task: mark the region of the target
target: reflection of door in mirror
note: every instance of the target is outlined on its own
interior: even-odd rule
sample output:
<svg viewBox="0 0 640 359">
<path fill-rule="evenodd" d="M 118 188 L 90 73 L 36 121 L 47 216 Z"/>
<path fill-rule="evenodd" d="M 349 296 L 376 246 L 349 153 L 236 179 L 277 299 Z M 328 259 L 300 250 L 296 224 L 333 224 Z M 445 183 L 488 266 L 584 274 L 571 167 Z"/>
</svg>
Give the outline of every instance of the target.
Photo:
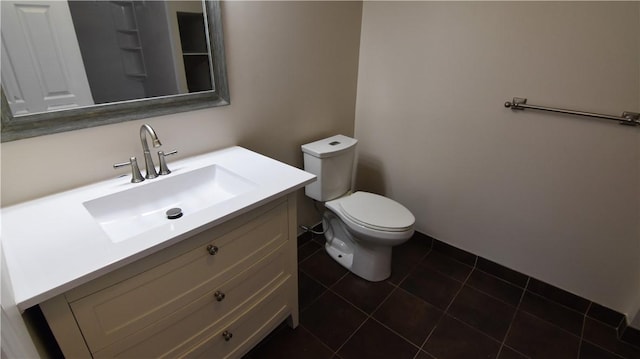
<svg viewBox="0 0 640 359">
<path fill-rule="evenodd" d="M 67 2 L 41 1 L 9 1 L 1 0 L 2 20 L 2 61 L 1 65 L 2 81 L 9 105 L 14 116 L 90 105 L 94 103 L 85 72 L 69 9 Z"/>
</svg>

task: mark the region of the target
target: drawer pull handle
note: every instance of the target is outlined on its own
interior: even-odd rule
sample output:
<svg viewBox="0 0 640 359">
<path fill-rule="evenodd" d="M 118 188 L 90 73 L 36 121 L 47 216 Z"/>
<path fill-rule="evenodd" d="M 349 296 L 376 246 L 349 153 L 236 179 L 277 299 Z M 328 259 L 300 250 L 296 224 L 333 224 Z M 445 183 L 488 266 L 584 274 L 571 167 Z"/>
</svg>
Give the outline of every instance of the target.
<svg viewBox="0 0 640 359">
<path fill-rule="evenodd" d="M 221 302 L 224 298 L 225 300 L 226 295 L 222 292 L 221 291 L 217 291 L 214 293 L 215 299 L 219 302 Z"/>
<path fill-rule="evenodd" d="M 208 245 L 206 248 L 206 249 L 210 255 L 216 255 L 218 252 L 219 248 L 216 246 L 212 245 Z"/>
<path fill-rule="evenodd" d="M 222 334 L 222 335 L 225 340 L 225 341 L 229 341 L 233 336 L 234 335 L 230 332 L 225 330 Z"/>
</svg>

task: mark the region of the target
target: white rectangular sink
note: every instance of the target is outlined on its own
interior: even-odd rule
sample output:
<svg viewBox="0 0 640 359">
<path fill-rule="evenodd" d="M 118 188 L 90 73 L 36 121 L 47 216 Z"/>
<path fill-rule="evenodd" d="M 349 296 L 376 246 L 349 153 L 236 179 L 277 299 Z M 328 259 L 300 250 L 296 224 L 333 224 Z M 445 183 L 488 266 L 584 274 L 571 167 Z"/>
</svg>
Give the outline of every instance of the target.
<svg viewBox="0 0 640 359">
<path fill-rule="evenodd" d="M 172 221 L 179 221 L 183 218 L 169 219 L 166 214 L 167 210 L 174 208 L 181 209 L 183 216 L 188 216 L 196 212 L 221 203 L 256 188 L 256 184 L 229 170 L 216 164 L 180 174 L 171 174 L 166 178 L 161 178 L 146 181 L 136 187 L 85 202 L 84 206 L 108 236 L 111 241 L 115 243 L 121 242 L 154 228 L 167 224 Z"/>
<path fill-rule="evenodd" d="M 312 182 L 315 176 L 291 166 L 238 146 L 234 146 L 170 162 L 172 173 L 138 183 L 130 183 L 130 175 L 113 178 L 1 209 L 2 223 L 1 227 L 2 247 L 17 306 L 23 310 L 170 246 L 205 230 L 211 228 L 276 199 L 288 195 Z M 170 221 L 165 214 L 167 210 L 176 207 L 182 208 L 183 216 Z"/>
</svg>

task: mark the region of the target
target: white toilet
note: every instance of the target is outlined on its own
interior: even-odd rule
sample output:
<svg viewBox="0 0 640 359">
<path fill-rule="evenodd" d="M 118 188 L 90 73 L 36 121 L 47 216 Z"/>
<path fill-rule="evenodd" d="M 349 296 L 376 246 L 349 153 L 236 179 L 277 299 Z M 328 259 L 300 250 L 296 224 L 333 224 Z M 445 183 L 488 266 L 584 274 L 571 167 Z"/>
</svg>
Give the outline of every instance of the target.
<svg viewBox="0 0 640 359">
<path fill-rule="evenodd" d="M 354 171 L 355 157 L 357 140 L 341 135 L 337 135 L 325 139 L 302 145 L 305 171 L 313 173 L 317 176 L 317 181 L 305 187 L 305 192 L 307 196 L 324 203 L 326 210 L 323 215 L 323 224 L 326 240 L 325 248 L 331 257 L 355 274 L 369 281 L 382 281 L 391 275 L 391 259 L 392 247 L 404 243 L 413 235 L 415 218 L 411 212 L 400 204 L 388 198 L 368 192 L 351 192 L 352 175 Z"/>
</svg>

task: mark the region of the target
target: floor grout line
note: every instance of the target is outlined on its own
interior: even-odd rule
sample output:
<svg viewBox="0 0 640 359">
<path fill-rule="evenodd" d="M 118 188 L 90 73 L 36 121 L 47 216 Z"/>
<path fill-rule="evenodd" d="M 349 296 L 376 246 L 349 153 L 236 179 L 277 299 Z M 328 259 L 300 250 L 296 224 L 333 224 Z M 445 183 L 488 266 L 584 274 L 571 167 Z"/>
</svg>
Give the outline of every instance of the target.
<svg viewBox="0 0 640 359">
<path fill-rule="evenodd" d="M 517 305 L 510 303 L 505 300 L 494 295 L 493 294 L 486 291 L 475 286 L 471 285 L 467 283 L 467 284 L 464 285 L 467 286 L 472 289 L 489 297 L 504 304 L 515 308 Z M 523 291 L 524 293 L 524 288 L 517 288 Z"/>
<path fill-rule="evenodd" d="M 556 301 L 544 295 L 530 290 L 526 290 L 529 294 L 534 295 L 543 299 L 551 303 L 559 306 L 563 309 L 582 315 L 586 315 L 585 316 L 590 318 L 587 313 L 592 303 L 593 302 L 589 302 L 589 304 L 584 312 L 580 311 Z"/>
<path fill-rule="evenodd" d="M 501 344 L 500 349 L 498 353 L 498 357 L 500 355 L 504 346 L 507 346 L 506 343 L 508 337 L 513 325 L 514 320 L 517 315 L 521 305 L 524 299 L 525 294 L 529 285 L 530 277 L 528 277 L 520 297 L 520 299 L 517 305 L 508 327 Z M 512 349 L 511 347 L 508 348 Z M 519 351 L 516 352 L 520 353 Z"/>
<path fill-rule="evenodd" d="M 422 350 L 435 331 L 438 326 L 447 315 L 447 313 L 453 303 L 457 297 L 464 287 L 475 267 L 472 267 L 471 271 L 467 275 L 465 279 L 460 287 L 447 306 L 443 311 L 443 313 L 434 326 L 426 338 L 420 346 L 421 350 Z M 425 350 L 428 354 L 433 355 Z"/>
<path fill-rule="evenodd" d="M 548 320 L 548 319 L 543 318 L 536 314 L 524 309 L 520 309 L 519 305 L 517 310 L 520 310 L 528 315 L 529 315 L 546 323 L 564 332 L 581 340 L 581 336 L 578 335 L 565 328 L 564 328 L 557 324 Z M 539 296 L 539 295 L 535 293 L 533 293 L 529 291 L 528 293 L 534 295 Z M 525 290 L 524 295 L 528 292 Z M 545 299 L 545 297 L 540 296 L 541 298 Z M 577 312 L 575 313 L 582 314 L 578 312 Z M 588 315 L 587 318 L 589 318 Z"/>
<path fill-rule="evenodd" d="M 583 339 L 582 341 L 587 343 L 600 349 L 620 359 L 627 359 L 626 357 L 620 354 L 614 352 L 598 344 L 586 339 Z"/>
<path fill-rule="evenodd" d="M 587 314 L 589 311 L 593 303 L 591 302 L 590 302 L 583 316 L 583 321 L 581 330 L 580 335 L 578 348 L 577 359 L 579 359 L 582 348 L 585 326 L 586 326 Z"/>
<path fill-rule="evenodd" d="M 301 327 L 306 331 L 319 342 L 320 342 L 320 344 L 328 349 L 333 355 L 337 355 L 337 352 L 334 352 L 332 348 L 328 346 L 325 342 L 318 337 L 310 330 L 305 327 L 304 326 L 302 323 L 299 323 L 299 327 Z"/>
</svg>

